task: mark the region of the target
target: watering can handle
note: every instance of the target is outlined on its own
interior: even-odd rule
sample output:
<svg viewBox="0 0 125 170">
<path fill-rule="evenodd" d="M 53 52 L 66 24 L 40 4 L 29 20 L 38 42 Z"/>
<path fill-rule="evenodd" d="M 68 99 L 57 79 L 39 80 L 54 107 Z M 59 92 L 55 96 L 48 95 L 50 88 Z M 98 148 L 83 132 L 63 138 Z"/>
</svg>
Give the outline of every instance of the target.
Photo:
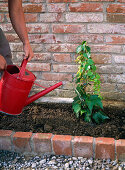
<svg viewBox="0 0 125 170">
<path fill-rule="evenodd" d="M 21 68 L 19 74 L 19 78 L 23 78 L 21 77 L 25 74 L 25 70 L 28 60 L 29 59 L 23 59 L 22 63 L 21 64 Z"/>
</svg>

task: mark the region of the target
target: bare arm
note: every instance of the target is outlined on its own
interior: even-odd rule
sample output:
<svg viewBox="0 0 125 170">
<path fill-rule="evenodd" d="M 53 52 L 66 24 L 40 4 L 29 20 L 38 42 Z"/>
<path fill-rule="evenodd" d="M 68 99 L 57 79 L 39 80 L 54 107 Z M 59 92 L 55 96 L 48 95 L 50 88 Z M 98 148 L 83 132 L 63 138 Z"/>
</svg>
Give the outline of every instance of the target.
<svg viewBox="0 0 125 170">
<path fill-rule="evenodd" d="M 23 43 L 25 55 L 28 59 L 30 61 L 33 56 L 33 53 L 29 42 L 26 26 L 25 22 L 23 9 L 22 6 L 22 0 L 8 0 L 8 4 L 9 12 L 10 19 L 12 23 L 14 29 L 18 35 L 20 39 Z"/>
</svg>

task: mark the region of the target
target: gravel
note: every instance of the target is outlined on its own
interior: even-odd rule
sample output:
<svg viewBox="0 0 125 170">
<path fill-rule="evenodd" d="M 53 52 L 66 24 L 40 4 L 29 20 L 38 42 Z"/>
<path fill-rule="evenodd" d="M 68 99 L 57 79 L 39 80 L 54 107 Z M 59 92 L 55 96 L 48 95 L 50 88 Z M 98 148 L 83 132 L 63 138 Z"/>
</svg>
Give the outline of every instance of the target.
<svg viewBox="0 0 125 170">
<path fill-rule="evenodd" d="M 81 157 L 64 156 L 62 155 L 58 156 L 54 155 L 30 156 L 22 155 L 18 153 L 0 150 L 0 169 L 3 170 L 32 170 L 30 169 L 39 170 L 53 170 L 51 169 L 68 170 L 125 170 L 125 162 L 121 162 L 117 160 L 103 159 L 97 159 L 95 160 L 92 158 L 89 159 Z"/>
</svg>

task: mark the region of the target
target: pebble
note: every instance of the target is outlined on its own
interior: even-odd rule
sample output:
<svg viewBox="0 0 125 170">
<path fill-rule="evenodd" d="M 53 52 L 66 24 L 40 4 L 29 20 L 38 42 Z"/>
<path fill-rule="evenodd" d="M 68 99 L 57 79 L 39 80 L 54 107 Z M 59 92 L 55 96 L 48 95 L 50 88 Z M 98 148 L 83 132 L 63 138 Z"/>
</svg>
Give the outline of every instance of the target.
<svg viewBox="0 0 125 170">
<path fill-rule="evenodd" d="M 29 170 L 33 169 L 34 170 L 48 170 L 52 169 L 67 170 L 125 170 L 125 162 L 123 161 L 113 160 L 113 161 L 109 159 L 92 159 L 94 158 L 87 159 L 87 158 L 70 156 L 58 155 L 59 156 L 53 155 L 29 156 L 25 156 L 18 153 L 6 151 L 1 151 L 0 149 L 0 169 L 5 170 L 25 170 L 23 169 Z"/>
</svg>

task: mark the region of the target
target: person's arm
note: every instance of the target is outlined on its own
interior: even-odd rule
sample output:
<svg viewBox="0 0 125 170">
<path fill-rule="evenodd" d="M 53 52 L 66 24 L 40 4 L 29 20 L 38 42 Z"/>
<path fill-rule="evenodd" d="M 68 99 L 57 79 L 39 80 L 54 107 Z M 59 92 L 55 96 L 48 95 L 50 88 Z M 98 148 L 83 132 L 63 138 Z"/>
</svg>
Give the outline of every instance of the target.
<svg viewBox="0 0 125 170">
<path fill-rule="evenodd" d="M 26 26 L 25 22 L 23 9 L 22 6 L 22 0 L 8 0 L 8 6 L 10 19 L 14 29 L 18 35 L 20 39 L 23 43 L 24 50 L 25 54 L 25 57 L 28 58 L 29 62 L 33 56 L 32 48 L 31 48 L 28 37 Z"/>
</svg>

